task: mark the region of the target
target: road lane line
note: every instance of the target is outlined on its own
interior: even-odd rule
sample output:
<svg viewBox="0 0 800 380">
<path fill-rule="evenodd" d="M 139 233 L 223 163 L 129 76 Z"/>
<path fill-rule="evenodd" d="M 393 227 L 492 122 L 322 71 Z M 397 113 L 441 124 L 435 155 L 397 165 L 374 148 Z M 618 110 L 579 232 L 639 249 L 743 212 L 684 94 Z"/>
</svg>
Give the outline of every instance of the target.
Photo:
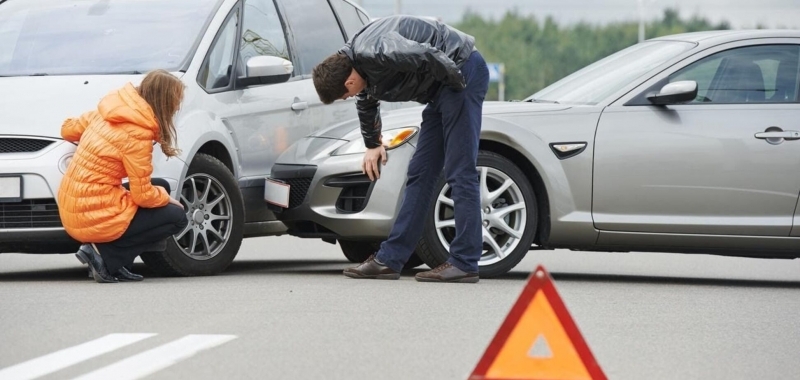
<svg viewBox="0 0 800 380">
<path fill-rule="evenodd" d="M 60 370 L 73 365 L 121 348 L 156 335 L 151 333 L 115 333 L 84 343 L 58 351 L 0 370 L 0 379 L 7 380 L 21 380 L 34 379 Z"/>
<path fill-rule="evenodd" d="M 132 380 L 141 378 L 173 365 L 194 355 L 203 350 L 209 349 L 237 338 L 235 335 L 188 335 L 179 339 L 130 357 L 76 378 L 76 380 L 105 380 L 109 379 L 120 380 Z"/>
</svg>

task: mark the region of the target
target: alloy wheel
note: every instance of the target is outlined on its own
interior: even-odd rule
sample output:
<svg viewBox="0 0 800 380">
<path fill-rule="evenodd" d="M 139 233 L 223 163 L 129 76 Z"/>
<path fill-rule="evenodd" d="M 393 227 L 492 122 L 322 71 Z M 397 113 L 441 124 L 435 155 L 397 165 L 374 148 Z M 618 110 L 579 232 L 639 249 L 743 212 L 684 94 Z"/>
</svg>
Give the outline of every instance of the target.
<svg viewBox="0 0 800 380">
<path fill-rule="evenodd" d="M 509 175 L 495 168 L 478 166 L 478 170 L 480 174 L 480 195 L 482 222 L 483 252 L 478 266 L 491 265 L 502 260 L 512 253 L 518 245 L 526 228 L 527 220 L 526 206 L 521 190 Z M 455 236 L 454 204 L 450 187 L 446 182 L 437 198 L 434 213 L 436 231 L 441 244 L 449 251 L 450 244 Z"/>
<path fill-rule="evenodd" d="M 213 258 L 221 252 L 230 236 L 232 228 L 231 220 L 232 208 L 230 197 L 220 182 L 207 174 L 199 173 L 187 177 L 183 184 L 180 201 L 184 206 L 189 223 L 185 229 L 173 237 L 183 253 L 193 259 L 198 260 L 207 260 Z"/>
</svg>

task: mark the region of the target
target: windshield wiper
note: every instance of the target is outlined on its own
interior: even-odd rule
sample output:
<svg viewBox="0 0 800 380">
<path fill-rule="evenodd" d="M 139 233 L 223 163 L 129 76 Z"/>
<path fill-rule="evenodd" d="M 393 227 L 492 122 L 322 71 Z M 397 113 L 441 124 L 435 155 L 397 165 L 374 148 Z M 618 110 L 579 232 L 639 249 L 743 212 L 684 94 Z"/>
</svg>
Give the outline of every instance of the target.
<svg viewBox="0 0 800 380">
<path fill-rule="evenodd" d="M 44 73 L 35 73 L 33 74 L 28 75 L 30 76 L 47 76 L 50 74 Z"/>
<path fill-rule="evenodd" d="M 143 74 L 143 72 L 136 70 L 132 70 L 130 71 L 126 71 L 112 72 L 96 74 L 97 75 L 138 75 Z"/>
<path fill-rule="evenodd" d="M 550 100 L 538 99 L 530 98 L 532 99 L 528 99 L 527 102 L 538 103 L 546 103 L 559 104 L 559 102 L 558 101 Z"/>
</svg>

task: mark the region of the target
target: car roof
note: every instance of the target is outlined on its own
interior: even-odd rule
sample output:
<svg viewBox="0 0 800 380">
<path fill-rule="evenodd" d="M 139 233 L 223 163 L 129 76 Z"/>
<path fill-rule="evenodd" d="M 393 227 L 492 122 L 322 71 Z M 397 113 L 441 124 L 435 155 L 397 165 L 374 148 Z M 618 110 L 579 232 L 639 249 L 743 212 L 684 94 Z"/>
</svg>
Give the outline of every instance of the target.
<svg viewBox="0 0 800 380">
<path fill-rule="evenodd" d="M 696 43 L 704 45 L 714 45 L 729 42 L 749 39 L 764 38 L 800 38 L 800 30 L 758 29 L 760 30 L 732 30 L 710 31 L 686 33 L 666 36 L 652 39 L 652 41 L 664 40 L 683 41 Z"/>
</svg>

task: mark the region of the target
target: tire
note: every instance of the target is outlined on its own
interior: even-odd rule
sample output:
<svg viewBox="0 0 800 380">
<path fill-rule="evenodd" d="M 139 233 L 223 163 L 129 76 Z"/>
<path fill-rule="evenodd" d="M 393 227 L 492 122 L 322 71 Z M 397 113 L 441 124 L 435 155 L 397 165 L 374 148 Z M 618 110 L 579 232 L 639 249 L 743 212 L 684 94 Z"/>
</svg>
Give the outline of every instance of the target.
<svg viewBox="0 0 800 380">
<path fill-rule="evenodd" d="M 496 189 L 509 178 L 513 183 L 491 202 L 491 215 L 501 216 L 500 220 L 489 218 L 490 227 L 484 227 L 484 251 L 479 262 L 479 272 L 481 277 L 486 278 L 496 277 L 505 274 L 517 265 L 529 251 L 537 230 L 538 223 L 537 202 L 535 193 L 527 178 L 520 169 L 505 157 L 488 151 L 479 151 L 477 164 L 481 179 L 481 185 L 488 184 L 489 194 Z M 432 268 L 442 264 L 449 258 L 449 242 L 454 238 L 455 228 L 447 226 L 437 230 L 436 221 L 452 220 L 453 207 L 439 200 L 442 194 L 450 200 L 450 190 L 442 174 L 438 181 L 436 194 L 426 217 L 426 226 L 422 238 L 418 244 L 416 252 L 425 263 Z M 500 229 L 500 221 L 518 234 L 516 238 Z M 494 245 L 487 242 L 487 235 L 494 241 Z M 507 207 L 514 207 L 515 211 L 502 210 Z M 486 201 L 482 198 L 481 203 L 485 210 Z M 522 203 L 523 207 L 518 209 L 514 205 Z M 498 247 L 503 255 L 496 255 Z"/>
<path fill-rule="evenodd" d="M 192 161 L 180 190 L 180 200 L 186 210 L 189 223 L 184 231 L 168 239 L 167 248 L 164 252 L 149 252 L 141 255 L 142 259 L 149 269 L 159 275 L 174 276 L 197 276 L 218 274 L 228 267 L 238 252 L 243 238 L 244 218 L 244 210 L 242 198 L 238 184 L 230 170 L 219 160 L 207 154 L 198 153 Z M 209 203 L 215 203 L 209 208 Z"/>
<path fill-rule="evenodd" d="M 367 260 L 369 256 L 378 251 L 380 247 L 380 242 L 368 242 L 356 241 L 338 240 L 340 247 L 345 257 L 352 263 L 361 263 Z M 424 264 L 421 258 L 414 252 L 404 266 L 404 269 L 412 269 Z"/>
</svg>

